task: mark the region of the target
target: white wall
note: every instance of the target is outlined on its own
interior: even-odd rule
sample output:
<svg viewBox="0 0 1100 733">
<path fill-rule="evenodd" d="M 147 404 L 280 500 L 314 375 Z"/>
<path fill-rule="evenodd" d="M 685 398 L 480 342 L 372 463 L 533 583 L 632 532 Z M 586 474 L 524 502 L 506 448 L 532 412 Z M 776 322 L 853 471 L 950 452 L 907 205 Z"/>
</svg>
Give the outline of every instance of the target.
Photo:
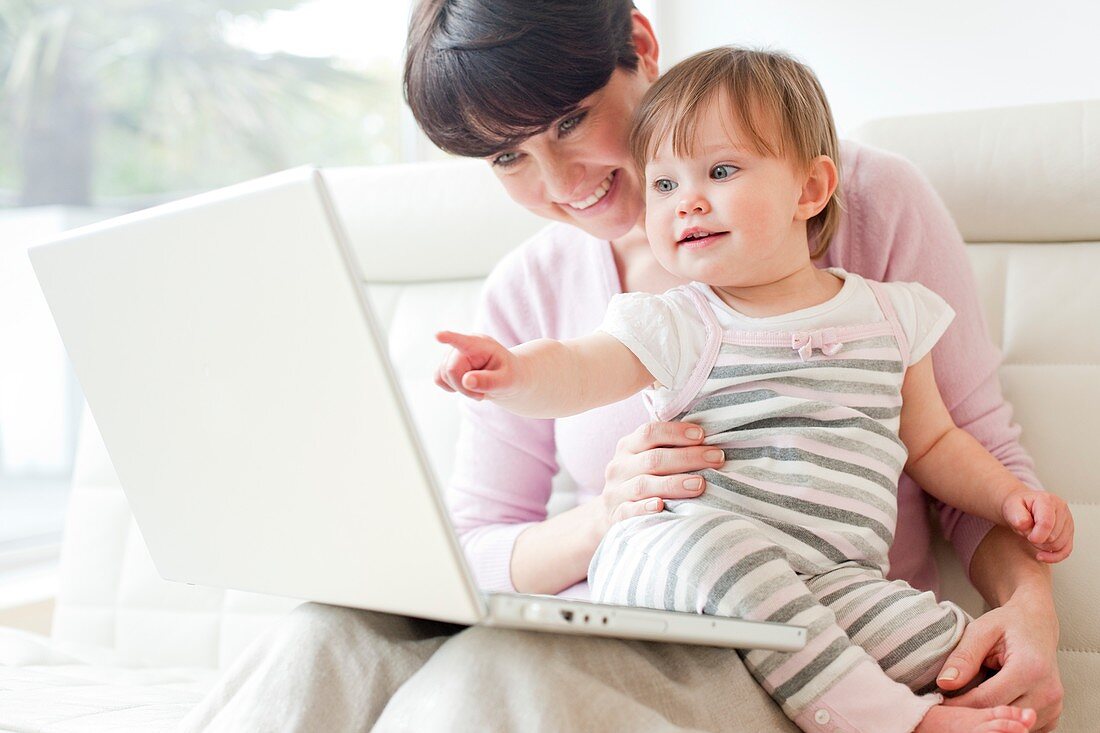
<svg viewBox="0 0 1100 733">
<path fill-rule="evenodd" d="M 1100 51 L 1096 40 L 1100 26 L 1100 4 L 1091 0 L 953 0 L 925 0 L 919 3 L 891 0 L 657 0 L 664 69 L 696 51 L 723 44 L 765 45 L 789 51 L 813 67 L 828 93 L 841 135 L 868 119 L 885 116 L 1091 98 L 1100 98 Z"/>
</svg>

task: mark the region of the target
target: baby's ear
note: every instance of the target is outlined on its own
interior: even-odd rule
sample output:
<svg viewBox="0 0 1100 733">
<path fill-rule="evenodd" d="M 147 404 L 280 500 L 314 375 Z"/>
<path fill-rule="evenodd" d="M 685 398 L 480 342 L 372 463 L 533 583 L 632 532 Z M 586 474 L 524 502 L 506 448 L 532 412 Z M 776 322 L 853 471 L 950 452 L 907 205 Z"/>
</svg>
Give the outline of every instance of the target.
<svg viewBox="0 0 1100 733">
<path fill-rule="evenodd" d="M 807 169 L 800 198 L 798 204 L 798 219 L 807 221 L 815 216 L 823 210 L 836 190 L 839 179 L 838 172 L 835 162 L 828 156 L 820 155 L 811 162 Z"/>
</svg>

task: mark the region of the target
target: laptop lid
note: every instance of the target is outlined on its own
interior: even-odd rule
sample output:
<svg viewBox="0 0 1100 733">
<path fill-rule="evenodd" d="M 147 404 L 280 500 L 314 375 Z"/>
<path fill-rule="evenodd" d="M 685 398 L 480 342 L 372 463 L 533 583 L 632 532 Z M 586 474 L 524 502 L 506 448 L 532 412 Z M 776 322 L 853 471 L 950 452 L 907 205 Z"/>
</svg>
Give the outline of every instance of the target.
<svg viewBox="0 0 1100 733">
<path fill-rule="evenodd" d="M 32 263 L 137 522 L 160 574 L 170 580 L 241 589 L 470 624 L 482 618 L 486 607 L 469 574 L 441 498 L 381 344 L 353 251 L 347 244 L 318 170 L 299 168 L 79 229 L 31 250 Z M 416 533 L 394 516 L 417 515 Z"/>
</svg>

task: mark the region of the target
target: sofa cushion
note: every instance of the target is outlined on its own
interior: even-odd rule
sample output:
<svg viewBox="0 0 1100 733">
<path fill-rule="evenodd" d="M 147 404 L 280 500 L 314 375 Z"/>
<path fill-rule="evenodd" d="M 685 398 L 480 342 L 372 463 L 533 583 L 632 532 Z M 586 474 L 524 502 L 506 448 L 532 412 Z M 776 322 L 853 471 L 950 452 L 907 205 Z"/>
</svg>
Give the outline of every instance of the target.
<svg viewBox="0 0 1100 733">
<path fill-rule="evenodd" d="M 851 136 L 856 140 L 898 153 L 916 163 L 946 203 L 967 242 L 1067 242 L 1096 240 L 1100 231 L 1100 208 L 1097 204 L 1100 168 L 1100 99 L 879 119 L 863 125 Z"/>
</svg>

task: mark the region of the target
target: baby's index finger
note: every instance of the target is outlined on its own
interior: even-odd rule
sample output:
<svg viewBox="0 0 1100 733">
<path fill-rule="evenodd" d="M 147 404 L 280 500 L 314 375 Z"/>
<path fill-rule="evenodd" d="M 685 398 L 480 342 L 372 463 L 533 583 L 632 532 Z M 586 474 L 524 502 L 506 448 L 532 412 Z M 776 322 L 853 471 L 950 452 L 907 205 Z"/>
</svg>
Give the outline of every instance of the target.
<svg viewBox="0 0 1100 733">
<path fill-rule="evenodd" d="M 460 333 L 448 331 L 442 331 L 436 333 L 436 340 L 441 343 L 449 345 L 460 350 L 471 347 L 476 344 L 477 340 L 475 337 Z"/>
</svg>

